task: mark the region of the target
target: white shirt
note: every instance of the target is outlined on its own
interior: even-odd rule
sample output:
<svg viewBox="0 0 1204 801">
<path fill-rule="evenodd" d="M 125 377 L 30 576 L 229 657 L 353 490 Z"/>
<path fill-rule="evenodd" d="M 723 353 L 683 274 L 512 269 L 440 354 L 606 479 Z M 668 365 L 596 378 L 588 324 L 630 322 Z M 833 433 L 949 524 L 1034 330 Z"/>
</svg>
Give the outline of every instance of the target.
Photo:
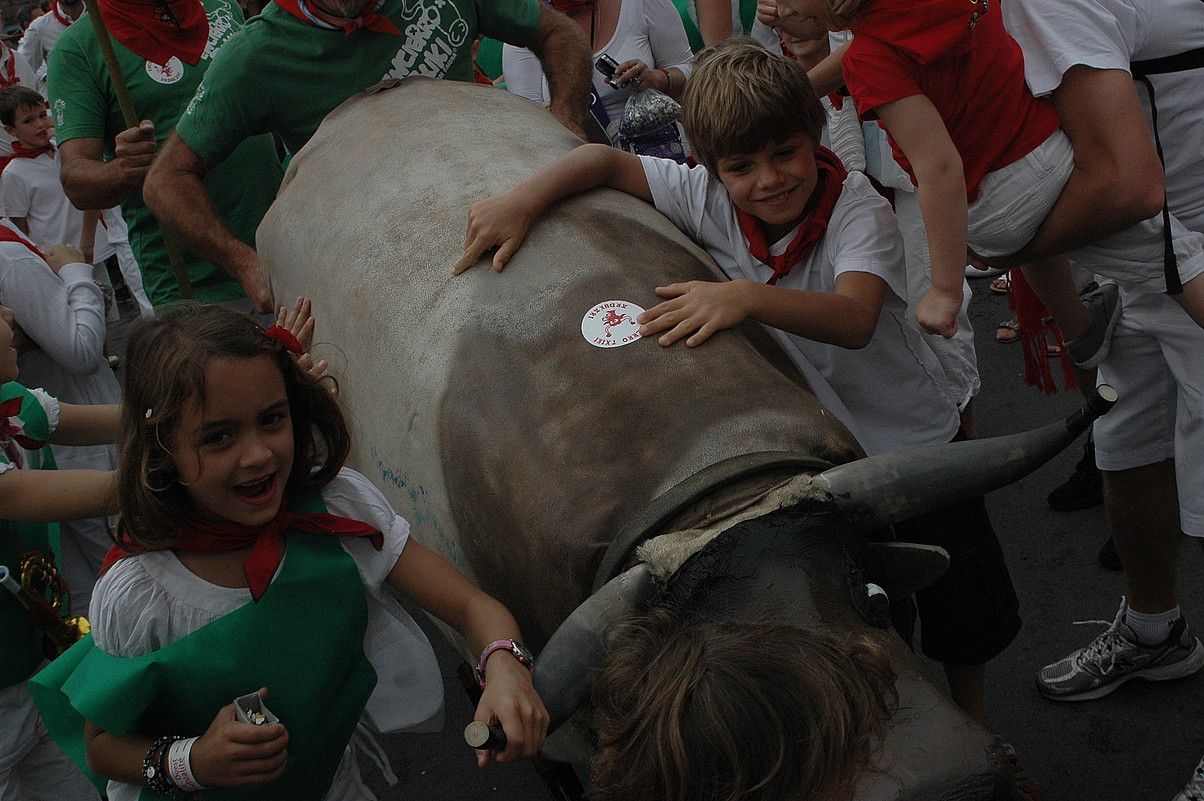
<svg viewBox="0 0 1204 801">
<path fill-rule="evenodd" d="M 66 196 L 61 184 L 61 151 L 55 147 L 53 155 L 46 153 L 33 158 L 14 158 L 0 176 L 0 190 L 5 216 L 24 218 L 29 229 L 28 238 L 37 245 L 67 244 L 80 247 L 85 213 L 75 207 Z M 114 253 L 104 226 L 98 220 L 94 237 L 93 262 L 102 262 Z"/>
<path fill-rule="evenodd" d="M 630 59 L 640 59 L 651 67 L 664 69 L 677 68 L 687 78 L 691 75 L 693 55 L 680 17 L 670 0 L 622 0 L 618 22 L 611 40 L 594 54 L 594 59 L 606 52 L 620 64 Z M 508 90 L 517 95 L 542 103 L 550 102 L 550 91 L 538 58 L 528 49 L 505 45 L 503 49 L 503 70 Z M 592 72 L 594 89 L 610 118 L 606 129 L 613 141 L 627 101 L 632 94 L 632 88 L 616 89 L 605 82 L 603 75 L 594 68 Z"/>
<path fill-rule="evenodd" d="M 56 5 L 52 11 L 44 14 L 33 20 L 25 32 L 19 45 L 19 51 L 27 60 L 36 73 L 36 83 L 27 84 L 46 96 L 46 76 L 49 58 L 59 38 L 68 26 L 59 20 L 54 11 L 66 18 L 70 18 L 55 1 Z"/>
<path fill-rule="evenodd" d="M 17 84 L 37 89 L 37 79 L 35 71 L 27 59 L 18 52 L 5 44 L 0 47 L 0 74 L 7 76 L 11 63 L 15 68 L 15 73 Z M 14 138 L 0 127 L 0 156 L 6 156 L 12 153 L 12 143 Z"/>
<path fill-rule="evenodd" d="M 1009 0 L 1002 5 L 1006 26 L 1023 48 L 1027 83 L 1035 95 L 1048 94 L 1059 86 L 1066 71 L 1075 65 L 1129 71 L 1131 61 L 1158 58 L 1204 47 L 1204 4 L 1198 0 Z M 1187 228 L 1204 232 L 1204 154 L 1199 134 L 1204 128 L 1204 68 L 1149 77 L 1156 93 L 1161 144 L 1163 148 L 1169 209 Z M 1149 121 L 1150 109 L 1147 89 L 1138 82 L 1137 90 Z"/>
<path fill-rule="evenodd" d="M 379 679 L 364 712 L 378 730 L 386 732 L 421 727 L 437 718 L 441 722 L 443 691 L 440 669 L 429 642 L 415 622 L 384 589 L 387 578 L 409 539 L 409 524 L 395 513 L 382 494 L 362 475 L 345 467 L 321 493 L 328 512 L 372 524 L 384 534 L 383 549 L 377 552 L 366 537 L 341 537 L 341 546 L 354 560 L 368 595 L 368 624 L 364 639 L 364 650 Z M 96 645 L 107 653 L 124 657 L 140 656 L 163 647 L 252 601 L 249 589 L 214 586 L 187 570 L 170 549 L 121 559 L 100 579 L 94 591 L 89 616 Z M 348 752 L 325 799 L 356 799 Z M 132 801 L 139 797 L 142 787 L 110 781 L 108 794 L 111 801 Z"/>
<path fill-rule="evenodd" d="M 868 455 L 909 447 L 950 442 L 959 428 L 957 410 L 939 362 L 907 312 L 905 266 L 901 236 L 888 203 L 875 191 L 865 176 L 855 172 L 848 175 L 825 232 L 809 256 L 778 282 L 778 286 L 805 291 L 834 292 L 837 277 L 844 272 L 865 272 L 880 277 L 888 286 L 872 340 L 864 349 L 852 350 L 769 329 L 807 378 L 820 401 L 850 428 Z M 641 157 L 656 208 L 705 248 L 728 278 L 767 282 L 773 270 L 752 256 L 725 188 L 702 167 L 690 169 L 669 160 Z M 816 372 L 825 380 L 846 411 L 834 409 L 822 386 L 817 387 L 812 377 Z M 782 254 L 793 237 L 793 231 L 770 248 L 774 255 Z"/>
</svg>

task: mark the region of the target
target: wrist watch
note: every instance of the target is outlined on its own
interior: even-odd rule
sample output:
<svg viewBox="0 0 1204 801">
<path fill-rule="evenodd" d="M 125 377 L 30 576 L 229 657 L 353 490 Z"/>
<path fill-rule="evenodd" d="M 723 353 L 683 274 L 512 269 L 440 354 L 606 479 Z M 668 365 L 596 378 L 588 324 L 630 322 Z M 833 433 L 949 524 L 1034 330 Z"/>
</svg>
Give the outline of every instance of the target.
<svg viewBox="0 0 1204 801">
<path fill-rule="evenodd" d="M 512 639 L 495 640 L 488 644 L 481 653 L 475 672 L 480 687 L 485 688 L 485 665 L 490 656 L 497 651 L 505 651 L 509 653 L 522 664 L 532 670 L 534 669 L 535 660 L 533 654 L 520 643 Z"/>
</svg>

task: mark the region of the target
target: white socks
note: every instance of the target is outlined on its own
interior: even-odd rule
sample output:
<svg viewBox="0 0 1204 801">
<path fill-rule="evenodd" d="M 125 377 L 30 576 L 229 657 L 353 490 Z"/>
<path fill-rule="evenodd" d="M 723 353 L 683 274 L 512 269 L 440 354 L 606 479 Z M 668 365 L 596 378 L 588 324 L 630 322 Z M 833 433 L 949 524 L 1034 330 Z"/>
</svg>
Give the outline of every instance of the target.
<svg viewBox="0 0 1204 801">
<path fill-rule="evenodd" d="M 1157 645 L 1166 641 L 1174 624 L 1181 616 L 1180 608 L 1177 606 L 1165 612 L 1152 614 L 1136 612 L 1130 608 L 1125 608 L 1124 623 L 1135 633 L 1138 643 L 1148 646 Z"/>
</svg>

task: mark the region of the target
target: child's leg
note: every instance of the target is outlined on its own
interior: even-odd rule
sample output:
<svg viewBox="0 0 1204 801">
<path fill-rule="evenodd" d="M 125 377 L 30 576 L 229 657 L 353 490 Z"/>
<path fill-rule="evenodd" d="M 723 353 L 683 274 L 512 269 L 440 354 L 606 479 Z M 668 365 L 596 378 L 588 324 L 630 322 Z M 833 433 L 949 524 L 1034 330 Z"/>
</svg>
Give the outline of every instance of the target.
<svg viewBox="0 0 1204 801">
<path fill-rule="evenodd" d="M 944 668 L 949 685 L 951 697 L 966 714 L 981 725 L 985 725 L 985 664 L 961 665 L 945 664 Z"/>
<path fill-rule="evenodd" d="M 1093 317 L 1080 298 L 1069 260 L 1064 257 L 1054 257 L 1035 261 L 1022 267 L 1025 278 L 1033 288 L 1034 292 L 1061 329 L 1064 339 L 1068 341 L 1080 336 L 1090 327 Z"/>
</svg>

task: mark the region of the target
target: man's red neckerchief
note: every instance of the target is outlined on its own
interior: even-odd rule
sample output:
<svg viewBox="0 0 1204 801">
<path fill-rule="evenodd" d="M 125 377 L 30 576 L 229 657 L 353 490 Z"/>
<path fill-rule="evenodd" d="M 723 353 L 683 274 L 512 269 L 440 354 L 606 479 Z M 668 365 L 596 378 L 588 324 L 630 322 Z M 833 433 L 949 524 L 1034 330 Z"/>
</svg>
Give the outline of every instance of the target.
<svg viewBox="0 0 1204 801">
<path fill-rule="evenodd" d="M 0 73 L 0 88 L 7 88 L 16 84 L 20 81 L 16 71 L 16 61 L 15 52 L 6 44 L 0 43 L 4 53 L 8 56 L 8 62 L 2 73 Z"/>
<path fill-rule="evenodd" d="M 815 157 L 818 176 L 817 185 L 807 205 L 805 216 L 795 236 L 781 255 L 771 255 L 763 225 L 758 218 L 738 208 L 736 214 L 740 228 L 747 241 L 751 255 L 772 269 L 773 274 L 766 283 L 773 285 L 788 274 L 795 265 L 807 258 L 827 227 L 834 207 L 841 193 L 847 173 L 839 158 L 827 148 L 817 147 Z"/>
<path fill-rule="evenodd" d="M 262 526 L 249 526 L 227 521 L 208 521 L 189 515 L 180 526 L 178 542 L 172 548 L 181 551 L 208 552 L 226 552 L 251 547 L 244 564 L 244 573 L 254 601 L 259 601 L 267 590 L 284 554 L 286 532 L 291 529 L 322 535 L 367 537 L 378 551 L 383 548 L 383 535 L 371 525 L 348 518 L 326 513 L 294 513 L 287 510 L 287 503 L 282 502 L 280 510 L 272 521 Z M 126 538 L 121 538 L 123 543 L 110 549 L 101 567 L 101 575 L 122 558 L 146 551 Z"/>
<path fill-rule="evenodd" d="M 353 18 L 340 17 L 325 12 L 312 3 L 308 3 L 303 0 L 274 0 L 278 5 L 293 16 L 315 27 L 333 30 L 343 30 L 348 37 L 356 31 L 362 29 L 400 36 L 401 32 L 393 21 L 386 16 L 379 13 L 379 9 L 383 6 L 382 0 L 369 0 L 359 15 Z"/>
<path fill-rule="evenodd" d="M 163 67 L 174 57 L 190 65 L 196 65 L 204 53 L 208 42 L 210 27 L 204 8 L 199 0 L 162 0 L 156 3 L 145 0 L 98 0 L 102 16 L 110 32 L 123 45 L 138 56 Z"/>
<path fill-rule="evenodd" d="M 59 22 L 65 26 L 70 26 L 74 20 L 68 17 L 60 12 L 58 0 L 56 0 L 51 5 L 51 10 L 54 16 Z"/>
</svg>

